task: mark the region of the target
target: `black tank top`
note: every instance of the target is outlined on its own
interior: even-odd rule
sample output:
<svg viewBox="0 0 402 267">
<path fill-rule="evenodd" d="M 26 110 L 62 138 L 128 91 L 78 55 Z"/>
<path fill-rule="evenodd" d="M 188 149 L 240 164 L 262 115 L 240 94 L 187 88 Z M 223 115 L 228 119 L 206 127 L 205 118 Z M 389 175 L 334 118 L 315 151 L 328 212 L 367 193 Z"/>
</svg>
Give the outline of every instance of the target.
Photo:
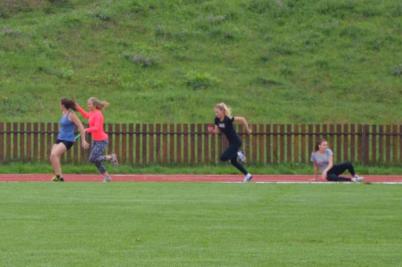
<svg viewBox="0 0 402 267">
<path fill-rule="evenodd" d="M 241 145 L 241 141 L 234 128 L 233 121 L 234 123 L 234 117 L 231 117 L 225 116 L 223 120 L 224 121 L 221 121 L 217 118 L 215 118 L 215 124 L 226 137 L 228 140 L 229 144 L 232 144 Z"/>
</svg>

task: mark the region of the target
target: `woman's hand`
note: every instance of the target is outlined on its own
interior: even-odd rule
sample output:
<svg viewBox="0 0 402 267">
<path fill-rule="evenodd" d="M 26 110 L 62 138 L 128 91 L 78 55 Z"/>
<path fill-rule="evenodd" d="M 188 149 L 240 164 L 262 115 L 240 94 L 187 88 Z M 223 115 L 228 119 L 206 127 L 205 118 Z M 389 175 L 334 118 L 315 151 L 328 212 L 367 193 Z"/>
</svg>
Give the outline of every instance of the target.
<svg viewBox="0 0 402 267">
<path fill-rule="evenodd" d="M 215 130 L 215 126 L 211 125 L 208 125 L 208 129 L 207 127 L 209 133 L 212 134 L 216 133 Z"/>
<path fill-rule="evenodd" d="M 324 170 L 321 177 L 323 180 L 326 180 L 327 176 L 327 172 L 328 171 Z"/>
<path fill-rule="evenodd" d="M 89 150 L 90 145 L 89 144 L 86 140 L 82 140 L 81 144 L 83 149 L 87 150 L 88 148 Z"/>
</svg>

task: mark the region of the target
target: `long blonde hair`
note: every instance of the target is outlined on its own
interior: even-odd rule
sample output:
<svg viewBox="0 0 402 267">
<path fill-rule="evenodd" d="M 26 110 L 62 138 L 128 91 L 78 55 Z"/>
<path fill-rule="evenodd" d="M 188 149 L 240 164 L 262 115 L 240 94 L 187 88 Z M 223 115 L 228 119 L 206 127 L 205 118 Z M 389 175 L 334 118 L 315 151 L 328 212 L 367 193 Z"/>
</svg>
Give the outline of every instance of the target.
<svg viewBox="0 0 402 267">
<path fill-rule="evenodd" d="M 94 97 L 90 97 L 89 100 L 96 108 L 96 109 L 101 110 L 109 106 L 109 103 L 108 102 L 103 100 L 99 100 L 98 98 Z"/>
<path fill-rule="evenodd" d="M 224 112 L 225 116 L 231 117 L 231 108 L 224 103 L 222 102 L 217 104 L 216 104 L 215 108 L 216 108 Z"/>
</svg>

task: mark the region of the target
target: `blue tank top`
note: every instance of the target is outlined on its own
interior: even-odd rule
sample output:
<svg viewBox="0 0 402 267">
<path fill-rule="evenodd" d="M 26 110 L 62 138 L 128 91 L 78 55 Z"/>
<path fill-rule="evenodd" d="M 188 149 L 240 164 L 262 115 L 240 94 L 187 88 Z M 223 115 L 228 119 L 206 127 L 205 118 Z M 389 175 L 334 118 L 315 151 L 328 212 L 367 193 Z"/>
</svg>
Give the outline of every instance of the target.
<svg viewBox="0 0 402 267">
<path fill-rule="evenodd" d="M 75 140 L 75 131 L 76 127 L 74 123 L 73 122 L 69 120 L 69 113 L 65 114 L 67 115 L 63 115 L 59 122 L 59 133 L 57 139 L 65 141 L 74 142 Z"/>
</svg>

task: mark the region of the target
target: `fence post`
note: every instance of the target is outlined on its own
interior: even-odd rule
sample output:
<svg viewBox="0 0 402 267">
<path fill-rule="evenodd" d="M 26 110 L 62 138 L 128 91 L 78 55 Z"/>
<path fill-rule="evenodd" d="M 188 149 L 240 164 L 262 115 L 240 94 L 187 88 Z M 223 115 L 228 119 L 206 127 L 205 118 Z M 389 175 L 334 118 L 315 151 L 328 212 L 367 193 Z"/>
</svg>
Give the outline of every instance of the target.
<svg viewBox="0 0 402 267">
<path fill-rule="evenodd" d="M 362 156 L 361 154 L 362 163 L 363 165 L 367 165 L 369 156 L 369 127 L 368 125 L 364 125 L 362 126 L 361 137 L 361 150 Z"/>
</svg>

